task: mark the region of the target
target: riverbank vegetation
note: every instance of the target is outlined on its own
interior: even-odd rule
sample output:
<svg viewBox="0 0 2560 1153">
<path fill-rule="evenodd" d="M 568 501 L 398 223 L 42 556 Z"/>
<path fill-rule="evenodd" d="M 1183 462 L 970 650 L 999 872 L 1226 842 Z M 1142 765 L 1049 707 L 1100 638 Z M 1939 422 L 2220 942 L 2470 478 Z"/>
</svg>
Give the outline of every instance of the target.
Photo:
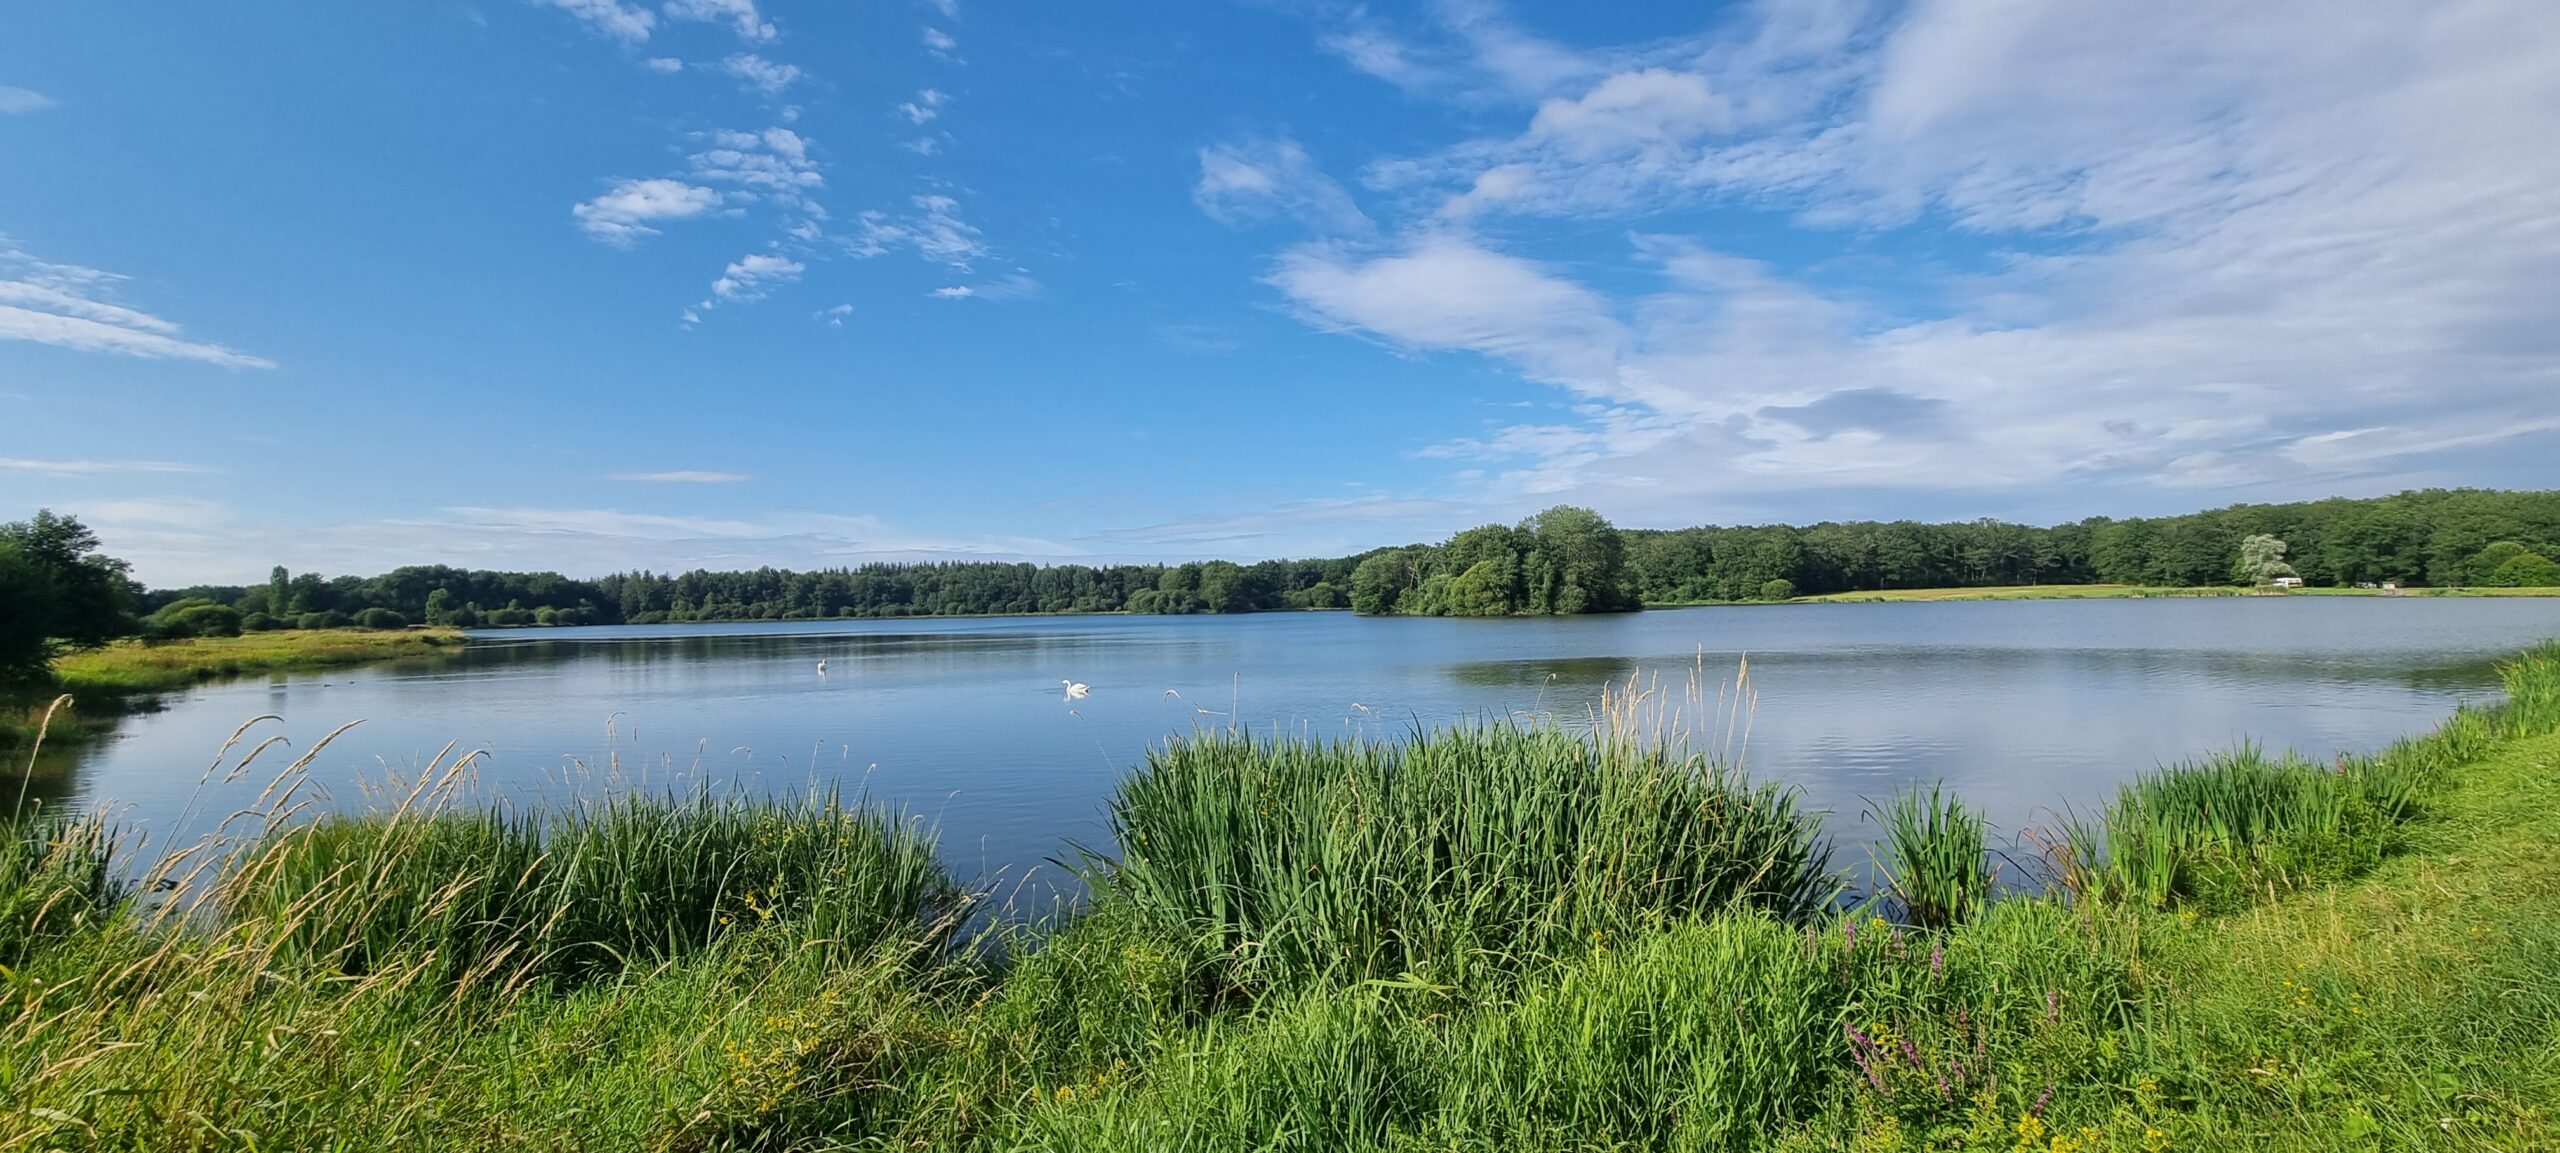
<svg viewBox="0 0 2560 1153">
<path fill-rule="evenodd" d="M 260 633 L 167 640 L 130 639 L 63 654 L 52 664 L 56 688 L 79 696 L 160 692 L 188 687 L 202 681 L 238 675 L 323 669 L 385 660 L 445 656 L 464 645 L 463 635 L 452 629 L 411 629 L 396 631 L 339 629 Z"/>
<path fill-rule="evenodd" d="M 1978 814 L 1941 792 L 1882 801 L 1884 896 L 1836 902 L 1819 819 L 1681 743 L 1656 694 L 1633 693 L 1598 734 L 1496 727 L 1381 746 L 1209 733 L 1162 748 L 1123 782 L 1108 810 L 1115 841 L 1079 857 L 1093 894 L 1074 914 L 974 920 L 992 901 L 932 869 L 917 825 L 858 801 L 689 794 L 506 812 L 473 799 L 469 763 L 439 762 L 368 814 L 294 820 L 292 770 L 229 844 L 127 869 L 98 825 L 51 813 L 18 818 L 0 854 L 0 1148 L 1386 1150 L 2547 1148 L 2560 1139 L 2560 973 L 2560 647 L 2543 646 L 2505 668 L 2508 697 L 2375 755 L 2317 763 L 2251 749 L 2142 776 L 2108 809 L 1990 855 Z M 263 746 L 243 735 L 225 772 L 253 772 Z"/>
<path fill-rule="evenodd" d="M 2289 546 L 2282 560 L 2308 587 L 2560 587 L 2560 492 L 2425 490 L 2372 499 L 2248 505 L 2164 518 L 2099 518 L 2043 527 L 1984 520 L 1934 524 L 1911 521 L 1580 531 L 1608 526 L 1586 510 L 1555 508 L 1520 526 L 1484 525 L 1441 543 L 1382 548 L 1341 558 L 1172 564 L 888 563 L 809 571 L 624 573 L 591 579 L 414 565 L 369 578 L 275 571 L 265 584 L 151 590 L 136 605 L 147 614 L 190 599 L 233 609 L 241 629 L 345 626 L 363 619 L 469 627 L 1078 612 L 1209 613 L 1367 607 L 1372 611 L 1475 614 L 1605 611 L 1643 604 L 1717 603 L 1924 590 L 2115 586 L 2153 590 L 2232 588 L 2256 583 L 2243 568 L 2246 541 L 2264 535 Z M 1548 536 L 1581 536 L 1598 549 L 1540 541 L 1541 525 Z"/>
</svg>

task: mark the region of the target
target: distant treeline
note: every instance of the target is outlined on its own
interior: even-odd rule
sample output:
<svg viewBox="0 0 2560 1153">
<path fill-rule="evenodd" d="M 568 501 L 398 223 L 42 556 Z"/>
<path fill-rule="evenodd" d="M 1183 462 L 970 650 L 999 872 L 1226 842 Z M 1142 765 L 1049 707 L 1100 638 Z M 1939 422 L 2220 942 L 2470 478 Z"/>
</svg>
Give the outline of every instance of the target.
<svg viewBox="0 0 2560 1153">
<path fill-rule="evenodd" d="M 231 609 L 246 628 L 401 622 L 488 626 L 1068 612 L 1217 613 L 1330 608 L 1427 615 L 1494 615 L 1615 611 L 1648 603 L 1758 600 L 1859 590 L 2090 583 L 2185 586 L 2247 583 L 2239 548 L 2253 534 L 2282 539 L 2292 568 L 2311 586 L 2397 582 L 2413 585 L 2560 584 L 2560 492 L 2425 490 L 2372 499 L 2239 506 L 2175 517 L 2089 520 L 2041 528 L 1989 520 L 1956 523 L 1866 522 L 1621 531 L 1587 509 L 1555 508 L 1514 526 L 1486 525 L 1435 545 L 1412 545 L 1329 559 L 1100 566 L 987 562 L 889 563 L 810 571 L 623 573 L 596 579 L 412 565 L 375 577 L 294 576 L 279 569 L 267 584 L 155 590 L 135 604 L 144 617 L 208 605 Z"/>
</svg>

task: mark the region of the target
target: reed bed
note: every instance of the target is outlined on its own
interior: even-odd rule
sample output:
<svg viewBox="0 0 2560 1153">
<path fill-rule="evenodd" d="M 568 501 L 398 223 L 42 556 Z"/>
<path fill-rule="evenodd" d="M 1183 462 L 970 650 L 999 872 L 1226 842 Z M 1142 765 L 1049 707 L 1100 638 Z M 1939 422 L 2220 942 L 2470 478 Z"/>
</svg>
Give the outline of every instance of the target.
<svg viewBox="0 0 2560 1153">
<path fill-rule="evenodd" d="M 1158 749 L 1115 793 L 1108 815 L 1121 855 L 1099 879 L 1143 913 L 1230 961 L 1249 987 L 1405 979 L 1453 987 L 1520 970 L 1606 942 L 1743 907 L 1799 918 L 1825 906 L 1835 885 L 1818 822 L 1788 789 L 1752 783 L 1720 762 L 1630 740 L 1504 723 L 1415 735 L 1400 743 L 1205 732 Z"/>
<path fill-rule="evenodd" d="M 381 815 L 332 816 L 279 830 L 258 844 L 223 882 L 224 917 L 276 926 L 292 953 L 357 976 L 396 962 L 418 962 L 447 982 L 549 980 L 574 983 L 689 956 L 734 933 L 769 925 L 787 926 L 796 939 L 858 956 L 892 940 L 929 948 L 947 941 L 965 916 L 970 896 L 939 867 L 932 832 L 890 813 L 822 791 L 795 799 L 722 794 L 705 787 L 672 796 L 622 795 L 557 809 L 405 808 Z"/>
<path fill-rule="evenodd" d="M 1924 789 L 1914 785 L 1898 790 L 1891 798 L 1869 810 L 1885 832 L 1879 864 L 1886 892 L 1908 922 L 1924 928 L 1943 928 L 1967 920 L 1992 893 L 1993 876 L 1987 855 L 1985 818 L 1937 782 Z"/>
</svg>

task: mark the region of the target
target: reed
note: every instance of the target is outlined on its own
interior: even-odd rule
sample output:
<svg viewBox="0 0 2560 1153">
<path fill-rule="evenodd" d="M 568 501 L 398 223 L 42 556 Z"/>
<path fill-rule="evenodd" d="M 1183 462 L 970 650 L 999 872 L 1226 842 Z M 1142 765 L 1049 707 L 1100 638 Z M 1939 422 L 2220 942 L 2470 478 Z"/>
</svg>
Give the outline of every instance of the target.
<svg viewBox="0 0 2560 1153">
<path fill-rule="evenodd" d="M 402 966 L 446 983 L 553 981 L 571 983 L 685 957 L 735 933 L 766 926 L 785 926 L 795 939 L 853 955 L 893 941 L 930 949 L 950 938 L 970 901 L 937 864 L 932 832 L 860 801 L 846 803 L 831 791 L 781 799 L 727 794 L 704 787 L 680 796 L 622 795 L 548 810 L 406 804 L 387 813 L 325 817 L 275 830 L 254 846 L 222 883 L 222 914 L 231 923 L 268 926 L 288 952 L 355 976 Z"/>
<path fill-rule="evenodd" d="M 1111 800 L 1108 821 L 1122 855 L 1095 878 L 1149 917 L 1230 960 L 1241 983 L 1255 988 L 1381 979 L 1463 987 L 1616 939 L 1742 906 L 1792 918 L 1822 907 L 1834 890 L 1827 843 L 1792 791 L 1752 783 L 1720 762 L 1616 735 L 1497 724 L 1413 735 L 1401 744 L 1204 732 L 1154 750 Z"/>
<path fill-rule="evenodd" d="M 1987 855 L 1985 817 L 1937 782 L 1924 789 L 1914 785 L 1898 790 L 1889 800 L 1871 807 L 1868 814 L 1882 825 L 1884 836 L 1879 866 L 1885 889 L 1908 922 L 1924 928 L 1943 928 L 1967 920 L 1988 896 L 1993 882 Z"/>
<path fill-rule="evenodd" d="M 114 834 L 104 821 L 94 818 L 70 818 L 29 812 L 16 816 L 0 814 L 0 969 L 15 969 L 46 944 L 81 931 L 103 927 L 125 905 L 132 888 L 117 870 L 114 858 Z"/>
</svg>

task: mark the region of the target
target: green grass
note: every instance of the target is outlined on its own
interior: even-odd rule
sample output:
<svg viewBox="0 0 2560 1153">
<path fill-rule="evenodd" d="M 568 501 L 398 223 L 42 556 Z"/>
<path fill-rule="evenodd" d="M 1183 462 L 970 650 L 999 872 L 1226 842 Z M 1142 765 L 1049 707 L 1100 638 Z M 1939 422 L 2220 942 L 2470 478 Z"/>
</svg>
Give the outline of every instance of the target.
<svg viewBox="0 0 2560 1153">
<path fill-rule="evenodd" d="M 286 671 L 303 671 L 392 659 L 430 657 L 450 653 L 465 643 L 461 633 L 446 628 L 387 631 L 336 629 L 332 630 L 287 630 L 157 642 L 127 640 L 58 657 L 52 666 L 60 691 L 75 694 L 124 694 L 168 691 L 227 676 Z"/>
<path fill-rule="evenodd" d="M 951 936 L 958 887 L 931 869 L 922 830 L 863 806 L 683 793 L 504 816 L 429 794 L 402 809 L 296 826 L 188 860 L 212 875 L 171 892 L 121 887 L 94 825 L 19 823 L 0 855 L 0 1149 L 765 1149 L 1780 1150 L 2545 1149 L 2560 1143 L 2560 646 L 2544 646 L 2507 666 L 2508 698 L 2370 757 L 2320 764 L 2252 749 L 2153 773 L 2054 855 L 2077 887 L 1970 901 L 1979 820 L 1947 794 L 1907 790 L 1878 814 L 1913 842 L 1879 850 L 1890 876 L 1964 914 L 1894 921 L 1738 885 L 1733 863 L 1790 860 L 1819 830 L 1756 786 L 1652 744 L 1499 727 L 1430 735 L 1402 749 L 1205 735 L 1162 751 L 1125 784 L 1114 816 L 1152 844 L 1072 915 Z M 2164 890 L 2100 879 L 2114 828 L 2170 845 L 2174 878 L 2226 867 L 2237 880 Z"/>
<path fill-rule="evenodd" d="M 2175 597 L 2214 597 L 2258 595 L 2251 590 L 2232 586 L 2155 586 L 2116 584 L 2056 584 L 2015 586 L 1868 590 L 1798 597 L 1787 603 L 1864 603 L 1934 601 L 2094 599 L 2133 599 Z M 2377 589 L 2308 587 L 2284 591 L 2281 595 L 2348 596 L 2560 596 L 2560 588 L 2405 588 L 2389 594 Z"/>
</svg>

